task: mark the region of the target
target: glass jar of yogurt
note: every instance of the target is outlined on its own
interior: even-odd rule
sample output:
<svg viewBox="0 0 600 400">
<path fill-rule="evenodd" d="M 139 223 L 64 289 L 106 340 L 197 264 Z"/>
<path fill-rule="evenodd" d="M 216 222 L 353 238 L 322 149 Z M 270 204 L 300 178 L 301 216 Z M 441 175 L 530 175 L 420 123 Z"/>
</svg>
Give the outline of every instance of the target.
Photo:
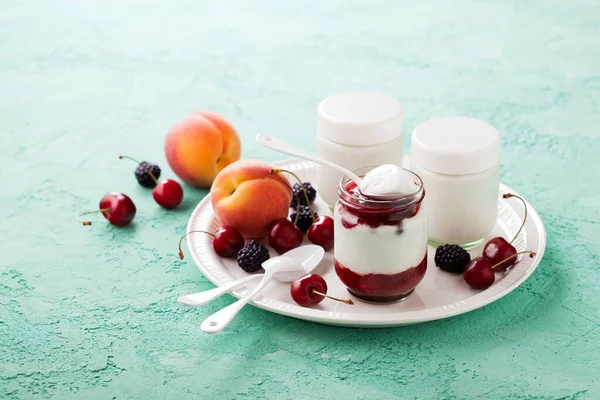
<svg viewBox="0 0 600 400">
<path fill-rule="evenodd" d="M 500 139 L 497 130 L 492 126 L 480 120 L 462 117 L 449 117 L 429 120 L 416 127 L 412 134 L 411 153 L 411 167 L 422 179 L 427 195 L 423 207 L 427 209 L 429 239 L 434 245 L 445 244 L 457 244 L 469 249 L 480 245 L 496 224 L 499 191 Z"/>
<path fill-rule="evenodd" d="M 335 270 L 339 278 L 347 287 L 349 292 L 358 298 L 369 302 L 384 303 L 402 300 L 411 294 L 424 277 L 427 266 L 427 217 L 421 205 L 425 195 L 421 179 L 411 171 L 406 171 L 414 182 L 415 191 L 390 200 L 373 200 L 362 195 L 355 184 L 346 177 L 341 180 L 338 187 L 339 199 L 334 208 L 334 227 L 335 233 L 334 258 Z M 373 168 L 367 167 L 356 171 L 357 175 L 362 176 Z"/>
<path fill-rule="evenodd" d="M 319 157 L 335 163 L 353 171 L 367 165 L 388 164 L 402 165 L 403 148 L 402 131 L 402 106 L 396 99 L 379 93 L 363 92 L 352 92 L 333 95 L 326 98 L 319 104 L 317 114 L 317 153 Z M 316 183 L 321 197 L 332 207 L 337 201 L 337 190 L 342 174 L 328 167 L 319 165 Z"/>
</svg>

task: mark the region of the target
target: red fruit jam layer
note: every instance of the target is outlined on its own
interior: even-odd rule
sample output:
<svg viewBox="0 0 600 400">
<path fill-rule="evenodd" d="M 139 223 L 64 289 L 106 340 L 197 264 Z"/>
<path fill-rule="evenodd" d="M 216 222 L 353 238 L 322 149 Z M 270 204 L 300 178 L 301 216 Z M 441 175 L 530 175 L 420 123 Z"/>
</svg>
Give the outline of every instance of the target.
<svg viewBox="0 0 600 400">
<path fill-rule="evenodd" d="M 371 302 L 391 302 L 400 300 L 408 296 L 422 280 L 426 272 L 427 266 L 427 253 L 424 258 L 418 265 L 396 274 L 368 274 L 362 275 L 354 272 L 343 265 L 336 260 L 334 262 L 336 272 L 341 281 L 347 286 L 349 292 L 361 299 Z"/>
<path fill-rule="evenodd" d="M 421 204 L 420 200 L 408 206 L 400 207 L 387 207 L 383 208 L 366 207 L 353 203 L 349 206 L 347 200 L 343 200 L 339 202 L 341 222 L 346 229 L 351 229 L 358 225 L 366 225 L 374 229 L 382 225 L 397 226 L 397 234 L 401 234 L 403 230 L 402 227 L 402 220 L 413 217 L 419 212 Z M 361 198 L 366 199 L 360 192 L 355 182 L 350 182 L 345 187 L 346 191 L 354 196 Z M 346 212 L 358 218 L 357 221 L 349 221 L 343 217 Z"/>
</svg>

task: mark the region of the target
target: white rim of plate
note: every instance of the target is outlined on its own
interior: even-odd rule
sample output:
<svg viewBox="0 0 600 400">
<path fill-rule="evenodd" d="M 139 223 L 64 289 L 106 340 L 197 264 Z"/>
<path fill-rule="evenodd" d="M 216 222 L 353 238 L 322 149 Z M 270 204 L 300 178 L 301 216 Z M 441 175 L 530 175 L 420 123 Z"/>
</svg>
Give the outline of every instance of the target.
<svg viewBox="0 0 600 400">
<path fill-rule="evenodd" d="M 328 311 L 303 307 L 273 299 L 263 294 L 249 303 L 259 308 L 279 314 L 310 321 L 332 325 L 350 325 L 366 327 L 409 325 L 453 317 L 485 306 L 505 296 L 517 288 L 535 271 L 543 257 L 546 246 L 546 233 L 542 220 L 537 212 L 525 198 L 528 214 L 525 228 L 526 232 L 536 231 L 538 238 L 536 243 L 527 242 L 529 249 L 536 252 L 536 258 L 523 257 L 503 278 L 487 289 L 464 300 L 454 303 L 422 310 L 379 314 L 370 314 Z M 234 280 L 222 267 L 220 258 L 212 249 L 210 240 L 206 235 L 188 236 L 187 246 L 193 260 L 204 276 L 217 286 L 228 284 Z M 210 230 L 214 220 L 210 192 L 195 208 L 189 219 L 187 230 Z M 299 159 L 285 159 L 272 164 L 295 171 L 314 168 L 315 164 L 310 161 Z M 244 287 L 228 292 L 239 300 L 244 294 Z M 517 193 L 504 184 L 500 184 L 501 193 Z"/>
</svg>

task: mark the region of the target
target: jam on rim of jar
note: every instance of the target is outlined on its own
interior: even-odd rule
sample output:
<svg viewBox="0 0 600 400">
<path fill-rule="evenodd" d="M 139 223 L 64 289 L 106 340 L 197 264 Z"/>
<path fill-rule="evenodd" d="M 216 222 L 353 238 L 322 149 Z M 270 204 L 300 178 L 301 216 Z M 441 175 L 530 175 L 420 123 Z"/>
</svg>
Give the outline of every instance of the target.
<svg viewBox="0 0 600 400">
<path fill-rule="evenodd" d="M 369 302 L 384 303 L 402 300 L 411 294 L 424 277 L 427 266 L 427 243 L 426 216 L 421 207 L 425 192 L 419 176 L 411 172 L 418 187 L 417 191 L 392 200 L 374 200 L 362 195 L 354 182 L 344 179 L 340 182 L 338 190 L 340 196 L 334 210 L 336 229 L 334 252 L 334 261 L 336 274 L 347 287 L 349 292 L 358 298 Z M 365 169 L 359 171 L 364 175 Z"/>
</svg>

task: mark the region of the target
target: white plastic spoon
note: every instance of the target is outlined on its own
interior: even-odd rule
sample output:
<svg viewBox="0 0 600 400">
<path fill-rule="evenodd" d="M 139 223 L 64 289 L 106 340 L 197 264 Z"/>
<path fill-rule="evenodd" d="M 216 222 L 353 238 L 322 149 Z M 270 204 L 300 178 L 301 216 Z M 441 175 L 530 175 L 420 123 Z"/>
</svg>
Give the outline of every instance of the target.
<svg viewBox="0 0 600 400">
<path fill-rule="evenodd" d="M 362 178 L 346 168 L 332 162 L 314 156 L 304 152 L 278 139 L 268 135 L 260 134 L 256 137 L 257 142 L 263 146 L 272 150 L 285 154 L 309 160 L 329 167 L 337 170 L 355 182 L 361 193 L 367 197 L 376 200 L 396 200 L 401 194 L 393 194 L 385 195 L 370 193 L 363 191 Z"/>
<path fill-rule="evenodd" d="M 351 171 L 341 166 L 326 160 L 314 156 L 304 152 L 278 139 L 268 135 L 260 134 L 256 138 L 257 142 L 263 146 L 272 150 L 285 154 L 309 160 L 332 168 L 337 170 L 352 180 L 360 187 L 362 179 Z"/>
<path fill-rule="evenodd" d="M 206 318 L 201 325 L 201 330 L 206 333 L 215 333 L 220 331 L 225 328 L 243 307 L 261 292 L 268 283 L 274 278 L 286 282 L 290 282 L 303 276 L 313 271 L 317 266 L 323 257 L 324 251 L 322 247 L 314 245 L 305 245 L 292 250 L 286 253 L 281 256 L 272 258 L 264 262 L 262 265 L 265 270 L 262 280 L 252 292 L 241 299 Z"/>
<path fill-rule="evenodd" d="M 181 296 L 176 300 L 182 305 L 190 307 L 195 307 L 207 304 L 208 303 L 233 289 L 244 284 L 245 283 L 258 278 L 263 278 L 265 274 L 253 274 L 240 279 L 223 286 L 192 294 Z M 274 276 L 275 279 L 282 282 L 291 282 L 298 278 L 295 273 L 289 273 L 285 271 L 282 271 Z M 292 252 L 284 254 L 288 257 L 293 256 Z M 310 271 L 305 271 L 305 274 L 312 272 Z M 303 268 L 300 264 L 298 268 Z M 298 256 L 302 256 L 299 252 Z"/>
<path fill-rule="evenodd" d="M 207 304 L 208 303 L 233 289 L 247 282 L 258 278 L 262 278 L 265 274 L 254 274 L 240 279 L 223 286 L 197 293 L 181 296 L 176 300 L 182 305 L 190 307 L 195 307 Z"/>
</svg>

